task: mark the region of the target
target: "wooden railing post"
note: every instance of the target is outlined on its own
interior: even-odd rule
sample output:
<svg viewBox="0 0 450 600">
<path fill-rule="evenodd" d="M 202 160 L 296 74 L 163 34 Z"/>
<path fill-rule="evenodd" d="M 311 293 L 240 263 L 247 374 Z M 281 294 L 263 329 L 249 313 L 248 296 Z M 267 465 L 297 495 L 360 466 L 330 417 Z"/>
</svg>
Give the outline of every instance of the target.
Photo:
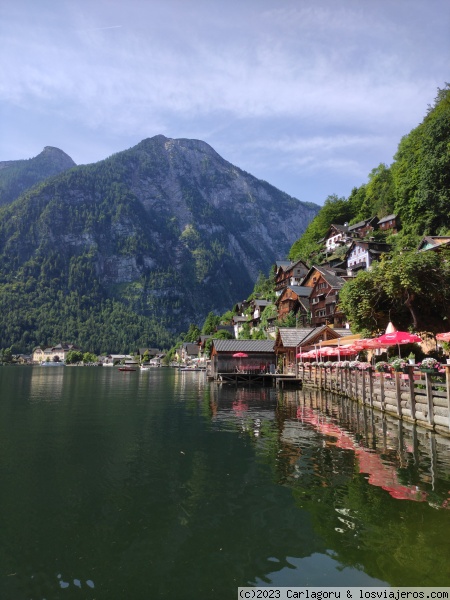
<svg viewBox="0 0 450 600">
<path fill-rule="evenodd" d="M 384 411 L 385 409 L 385 397 L 384 382 L 385 384 L 384 378 L 384 374 L 382 371 L 380 374 L 380 396 L 381 410 Z"/>
<path fill-rule="evenodd" d="M 428 409 L 428 421 L 430 425 L 434 425 L 434 412 L 433 407 L 432 386 L 431 373 L 425 373 L 426 385 L 426 390 Z"/>
<path fill-rule="evenodd" d="M 395 381 L 396 397 L 397 409 L 397 413 L 400 419 L 402 415 L 401 398 L 400 373 L 396 371 L 395 371 L 394 373 Z"/>
<path fill-rule="evenodd" d="M 447 397 L 448 417 L 448 427 L 450 431 L 450 365 L 445 366 L 446 374 L 446 383 Z"/>
<path fill-rule="evenodd" d="M 374 375 L 374 371 L 371 369 L 369 369 L 369 404 L 372 409 L 373 407 L 373 389 Z"/>
<path fill-rule="evenodd" d="M 416 420 L 415 412 L 416 414 L 415 398 L 415 394 L 414 371 L 414 366 L 407 366 L 408 372 L 409 389 L 410 401 L 411 419 Z"/>
</svg>

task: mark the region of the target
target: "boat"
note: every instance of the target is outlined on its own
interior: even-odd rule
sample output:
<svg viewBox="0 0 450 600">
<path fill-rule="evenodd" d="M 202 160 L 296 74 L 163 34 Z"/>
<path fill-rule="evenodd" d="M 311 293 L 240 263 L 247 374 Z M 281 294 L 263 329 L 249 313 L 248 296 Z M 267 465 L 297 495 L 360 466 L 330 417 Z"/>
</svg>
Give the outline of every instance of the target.
<svg viewBox="0 0 450 600">
<path fill-rule="evenodd" d="M 179 371 L 183 371 L 194 372 L 200 371 L 204 370 L 198 367 L 192 367 L 186 366 L 188 367 L 180 367 Z"/>
<path fill-rule="evenodd" d="M 140 370 L 143 371 L 150 371 L 151 367 L 150 365 L 140 365 Z"/>
<path fill-rule="evenodd" d="M 123 367 L 119 367 L 118 370 L 124 372 L 129 372 L 136 371 L 136 369 L 132 367 L 126 366 L 121 366 Z"/>
</svg>

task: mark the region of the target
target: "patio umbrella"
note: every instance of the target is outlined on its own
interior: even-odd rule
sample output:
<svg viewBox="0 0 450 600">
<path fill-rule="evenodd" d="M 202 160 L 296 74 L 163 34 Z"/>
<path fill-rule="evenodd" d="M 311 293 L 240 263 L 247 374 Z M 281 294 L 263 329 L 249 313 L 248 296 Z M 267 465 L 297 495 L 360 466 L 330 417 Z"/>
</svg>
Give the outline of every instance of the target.
<svg viewBox="0 0 450 600">
<path fill-rule="evenodd" d="M 446 332 L 444 333 L 440 333 L 436 335 L 436 339 L 439 341 L 450 342 L 450 332 Z"/>
<path fill-rule="evenodd" d="M 249 355 L 244 352 L 238 352 L 234 354 L 233 353 L 233 358 L 247 358 L 248 356 Z"/>
<path fill-rule="evenodd" d="M 388 346 L 397 345 L 399 352 L 400 357 L 400 345 L 421 342 L 422 340 L 418 335 L 409 333 L 409 332 L 396 331 L 392 333 L 386 333 L 374 339 L 379 342 L 381 346 Z"/>
</svg>

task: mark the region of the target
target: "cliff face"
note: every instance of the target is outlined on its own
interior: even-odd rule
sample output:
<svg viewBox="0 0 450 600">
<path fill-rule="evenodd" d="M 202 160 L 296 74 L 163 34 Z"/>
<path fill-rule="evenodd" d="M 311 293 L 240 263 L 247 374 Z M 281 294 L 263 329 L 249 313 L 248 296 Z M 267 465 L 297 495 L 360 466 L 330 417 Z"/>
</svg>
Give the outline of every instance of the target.
<svg viewBox="0 0 450 600">
<path fill-rule="evenodd" d="M 66 154 L 59 149 L 47 146 L 39 155 L 31 159 L 26 160 L 4 161 L 0 162 L 0 206 L 10 203 L 20 196 L 26 190 L 50 177 L 61 173 L 75 166 L 74 161 Z"/>
<path fill-rule="evenodd" d="M 27 193 L 0 213 L 0 253 L 4 262 L 4 283 L 30 275 L 40 283 L 42 289 L 52 289 L 47 280 L 55 276 L 53 265 L 56 269 L 60 287 L 68 294 L 83 294 L 88 297 L 94 288 L 98 297 L 117 301 L 138 314 L 154 318 L 171 332 L 185 330 L 191 322 L 201 323 L 208 311 L 225 312 L 236 302 L 249 294 L 260 271 L 266 274 L 275 260 L 285 257 L 291 245 L 301 234 L 320 208 L 316 205 L 300 202 L 263 181 L 257 179 L 224 160 L 207 144 L 198 140 L 172 139 L 156 136 L 96 164 L 78 167 L 55 177 Z"/>
</svg>

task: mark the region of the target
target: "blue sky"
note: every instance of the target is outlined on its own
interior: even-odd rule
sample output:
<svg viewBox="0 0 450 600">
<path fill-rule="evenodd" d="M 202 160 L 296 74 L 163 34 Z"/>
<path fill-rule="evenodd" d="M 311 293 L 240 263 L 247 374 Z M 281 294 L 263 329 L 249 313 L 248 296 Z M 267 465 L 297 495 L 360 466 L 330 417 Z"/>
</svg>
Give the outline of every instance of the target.
<svg viewBox="0 0 450 600">
<path fill-rule="evenodd" d="M 35 157 L 46 146 L 56 146 L 70 155 L 77 164 L 94 163 L 156 134 L 205 140 L 226 160 L 302 200 L 322 204 L 328 195 L 348 196 L 352 188 L 366 182 L 369 172 L 381 162 L 391 164 L 401 137 L 421 122 L 438 89 L 450 80 L 450 2 L 444 0 L 58 0 L 10 0 L 0 5 L 0 161 Z"/>
</svg>

